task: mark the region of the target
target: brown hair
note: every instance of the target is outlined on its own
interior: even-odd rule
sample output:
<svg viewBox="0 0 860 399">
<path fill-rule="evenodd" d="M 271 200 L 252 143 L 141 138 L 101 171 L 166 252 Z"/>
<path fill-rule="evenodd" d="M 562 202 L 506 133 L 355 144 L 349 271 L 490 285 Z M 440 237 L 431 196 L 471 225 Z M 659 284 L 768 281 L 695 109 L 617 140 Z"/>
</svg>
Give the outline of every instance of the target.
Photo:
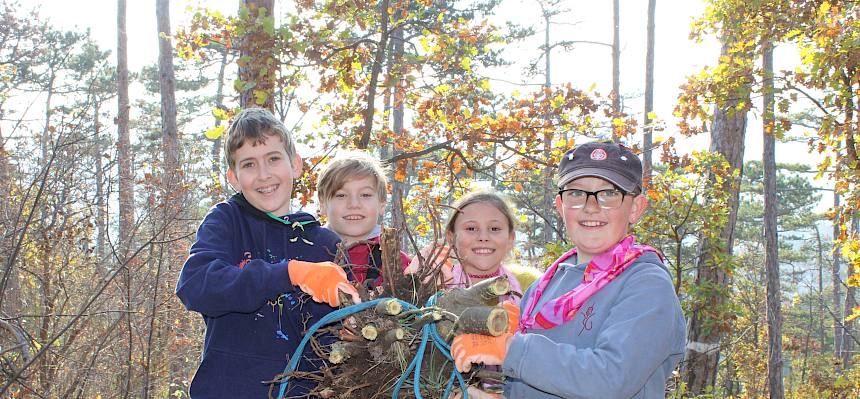
<svg viewBox="0 0 860 399">
<path fill-rule="evenodd" d="M 367 177 L 373 177 L 376 182 L 377 194 L 382 202 L 387 202 L 387 186 L 386 169 L 378 159 L 372 157 L 365 151 L 352 150 L 341 152 L 328 163 L 320 173 L 317 184 L 318 197 L 321 203 L 331 199 L 337 190 L 343 187 L 349 180 Z"/>
<path fill-rule="evenodd" d="M 516 223 L 514 215 L 511 209 L 501 195 L 492 191 L 480 191 L 476 192 L 472 192 L 463 196 L 454 203 L 445 226 L 445 233 L 454 233 L 455 222 L 461 213 L 462 209 L 469 205 L 479 203 L 489 203 L 498 209 L 504 216 L 507 220 L 509 229 L 512 235 L 514 232 Z"/>
<path fill-rule="evenodd" d="M 234 169 L 236 160 L 234 156 L 236 151 L 249 141 L 254 145 L 262 144 L 270 137 L 277 137 L 282 140 L 287 154 L 292 162 L 296 154 L 294 144 L 290 134 L 282 122 L 275 117 L 270 111 L 262 108 L 252 107 L 243 110 L 235 116 L 227 131 L 225 143 L 225 156 L 228 168 Z"/>
</svg>

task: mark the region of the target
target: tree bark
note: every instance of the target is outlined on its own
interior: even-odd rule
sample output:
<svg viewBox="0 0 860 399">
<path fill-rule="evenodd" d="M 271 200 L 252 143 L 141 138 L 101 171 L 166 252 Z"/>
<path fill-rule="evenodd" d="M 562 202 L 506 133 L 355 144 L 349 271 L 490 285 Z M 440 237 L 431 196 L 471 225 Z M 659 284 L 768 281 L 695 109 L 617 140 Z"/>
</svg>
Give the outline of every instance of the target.
<svg viewBox="0 0 860 399">
<path fill-rule="evenodd" d="M 371 67 L 371 77 L 368 85 L 367 98 L 367 106 L 364 118 L 364 124 L 361 130 L 361 134 L 356 144 L 358 149 L 367 149 L 372 131 L 373 123 L 373 119 L 375 112 L 375 102 L 376 92 L 379 76 L 382 72 L 385 56 L 385 52 L 388 46 L 388 42 L 390 34 L 388 26 L 390 16 L 388 11 L 390 0 L 383 0 L 380 6 L 380 31 L 381 35 L 376 50 Z"/>
<path fill-rule="evenodd" d="M 613 32 L 612 55 L 612 108 L 614 117 L 618 117 L 621 113 L 620 90 L 620 0 L 613 0 Z M 617 141 L 619 138 L 613 130 L 613 139 Z"/>
<path fill-rule="evenodd" d="M 833 231 L 833 237 L 834 247 L 832 253 L 832 266 L 831 270 L 832 290 L 832 313 L 835 320 L 833 324 L 834 332 L 834 356 L 837 360 L 842 358 L 842 351 L 844 335 L 841 320 L 838 320 L 842 307 L 841 291 L 842 283 L 840 274 L 841 264 L 840 248 L 838 238 L 841 234 L 840 226 L 838 222 L 839 218 L 834 216 Z M 834 204 L 833 209 L 840 209 L 840 197 L 838 192 L 834 190 Z M 839 362 L 834 363 L 837 372 L 842 368 Z"/>
<path fill-rule="evenodd" d="M 651 180 L 652 160 L 652 151 L 651 153 L 653 128 L 650 114 L 653 110 L 654 78 L 654 55 L 656 0 L 648 0 L 648 6 L 646 48 L 644 108 L 644 116 L 643 131 L 644 131 L 642 152 L 643 158 L 643 189 L 647 189 L 650 185 Z"/>
<path fill-rule="evenodd" d="M 225 192 L 222 180 L 222 176 L 220 166 L 221 148 L 223 140 L 223 134 L 213 141 L 210 152 L 212 158 L 211 171 L 212 179 L 217 181 L 219 190 L 212 190 L 210 196 L 212 203 L 216 203 L 222 199 Z M 220 47 L 221 59 L 216 89 L 215 102 L 215 107 L 222 110 L 226 110 L 224 103 L 224 84 L 228 53 L 226 48 Z M 214 126 L 217 127 L 222 124 L 222 119 L 215 117 Z"/>
<path fill-rule="evenodd" d="M 721 338 L 725 331 L 715 327 L 725 320 L 715 320 L 700 308 L 692 312 L 689 328 L 688 346 L 685 358 L 685 379 L 689 393 L 696 395 L 705 393 L 707 388 L 713 388 L 716 382 Z M 718 240 L 702 239 L 698 251 L 697 272 L 695 284 L 700 287 L 712 285 L 724 290 L 724 294 L 713 295 L 704 306 L 711 308 L 722 308 L 728 300 L 726 296 L 730 283 L 727 267 L 714 259 L 714 255 L 731 256 L 739 201 L 738 182 L 732 179 L 727 179 L 723 182 L 725 191 L 732 192 L 728 202 L 729 212 L 728 221 L 722 229 Z M 746 120 L 746 112 L 741 112 L 734 109 L 742 101 L 749 103 L 749 95 L 745 97 L 731 99 L 715 109 L 711 131 L 711 142 L 710 151 L 722 154 L 733 170 L 740 170 L 742 166 Z M 721 57 L 728 55 L 728 44 L 723 44 Z"/>
<path fill-rule="evenodd" d="M 274 112 L 274 106 L 275 72 L 278 68 L 277 59 L 274 55 L 275 47 L 275 37 L 260 27 L 256 25 L 253 29 L 249 29 L 240 42 L 240 56 L 238 74 L 242 86 L 240 92 L 240 108 L 255 107 L 261 107 Z M 242 0 L 243 7 L 247 9 L 250 24 L 256 24 L 264 11 L 265 18 L 273 18 L 274 0 Z"/>
<path fill-rule="evenodd" d="M 541 202 L 541 210 L 544 216 L 543 237 L 544 242 L 553 242 L 554 221 L 552 217 L 554 210 L 554 199 L 556 190 L 553 183 L 553 180 L 555 168 L 551 166 L 549 161 L 552 156 L 552 140 L 554 135 L 554 131 L 545 131 L 543 139 L 543 148 L 544 152 L 543 157 L 547 161 L 547 165 L 543 169 L 543 184 L 544 188 Z M 551 51 L 550 32 L 552 12 L 541 4 L 545 25 L 544 59 L 545 63 L 545 79 L 544 86 L 547 91 L 551 89 Z M 547 116 L 548 120 L 552 116 Z"/>
<path fill-rule="evenodd" d="M 392 126 L 393 136 L 398 140 L 402 139 L 404 128 L 404 100 L 406 95 L 404 87 L 404 79 L 402 66 L 404 50 L 404 33 L 399 24 L 392 30 L 392 68 L 387 72 L 394 76 L 388 80 L 394 81 L 392 96 Z M 403 201 L 406 193 L 404 182 L 398 181 L 395 177 L 396 164 L 391 164 L 390 168 L 391 196 L 391 226 L 395 229 L 402 229 L 405 224 L 405 217 L 403 207 Z M 391 156 L 398 156 L 402 152 L 397 149 L 396 145 L 392 145 Z M 407 248 L 406 237 L 401 236 L 400 248 Z"/>
<path fill-rule="evenodd" d="M 765 259 L 766 275 L 768 342 L 768 364 L 767 369 L 769 398 L 774 399 L 784 399 L 784 390 L 782 368 L 783 364 L 782 347 L 782 330 L 781 291 L 778 248 L 776 188 L 775 139 L 775 117 L 773 73 L 773 46 L 769 43 L 763 43 L 763 68 L 765 76 L 763 83 L 763 130 L 764 208 Z"/>
<path fill-rule="evenodd" d="M 846 289 L 843 314 L 842 319 L 843 327 L 842 332 L 841 365 L 844 370 L 849 370 L 853 367 L 852 362 L 852 358 L 854 354 L 855 340 L 855 321 L 846 319 L 853 314 L 853 308 L 857 306 L 856 297 L 855 298 L 856 287 L 851 285 L 847 285 Z M 851 219 L 851 236 L 857 236 L 858 232 L 858 220 L 856 216 Z M 853 266 L 852 262 L 847 262 L 848 268 L 847 272 L 849 276 L 859 272 Z"/>
<path fill-rule="evenodd" d="M 127 263 L 131 247 L 132 232 L 134 228 L 134 184 L 130 148 L 129 125 L 129 112 L 130 104 L 128 90 L 129 82 L 126 22 L 126 0 L 118 0 L 117 17 L 117 32 L 118 36 L 117 51 L 117 70 L 118 112 L 117 116 L 118 132 L 117 153 L 119 172 L 119 213 L 120 217 L 118 229 L 119 233 L 119 265 Z M 132 336 L 131 291 L 132 278 L 127 268 L 123 271 L 125 290 L 125 311 L 126 322 L 125 326 L 126 342 L 126 365 L 119 377 L 121 386 L 120 397 L 127 398 L 131 392 L 132 356 L 133 347 Z"/>
</svg>

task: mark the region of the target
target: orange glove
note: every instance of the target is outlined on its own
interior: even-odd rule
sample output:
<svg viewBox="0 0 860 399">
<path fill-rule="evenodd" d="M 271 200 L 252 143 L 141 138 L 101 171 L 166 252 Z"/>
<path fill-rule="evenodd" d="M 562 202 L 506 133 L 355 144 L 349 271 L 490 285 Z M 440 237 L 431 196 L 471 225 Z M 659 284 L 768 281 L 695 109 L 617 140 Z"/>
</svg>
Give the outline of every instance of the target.
<svg viewBox="0 0 860 399">
<path fill-rule="evenodd" d="M 469 399 L 502 399 L 502 396 L 499 394 L 486 392 L 475 387 L 470 385 L 467 389 Z M 456 392 L 450 399 L 462 399 L 462 392 Z"/>
<path fill-rule="evenodd" d="M 356 289 L 348 281 L 345 273 L 340 266 L 332 262 L 310 262 L 295 260 L 290 260 L 288 264 L 288 272 L 291 282 L 310 295 L 314 301 L 327 303 L 333 307 L 337 307 L 341 304 L 338 294 L 339 290 L 351 296 L 354 303 L 361 303 Z"/>
<path fill-rule="evenodd" d="M 508 333 L 513 334 L 517 332 L 519 323 L 520 315 L 520 307 L 512 302 L 504 302 L 502 305 L 505 310 L 508 314 Z"/>
<path fill-rule="evenodd" d="M 501 365 L 505 358 L 509 341 L 512 337 L 512 333 L 506 333 L 496 337 L 477 334 L 463 334 L 455 337 L 451 346 L 451 353 L 456 365 L 457 369 L 462 372 L 468 372 L 471 368 L 472 363 L 480 363 L 486 365 Z"/>
</svg>

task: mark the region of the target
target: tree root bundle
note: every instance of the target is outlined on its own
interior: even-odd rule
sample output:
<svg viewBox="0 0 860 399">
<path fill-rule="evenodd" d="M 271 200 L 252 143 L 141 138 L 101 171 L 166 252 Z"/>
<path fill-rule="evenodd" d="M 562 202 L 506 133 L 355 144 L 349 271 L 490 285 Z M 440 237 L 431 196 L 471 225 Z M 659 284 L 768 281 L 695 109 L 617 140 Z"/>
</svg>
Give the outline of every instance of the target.
<svg viewBox="0 0 860 399">
<path fill-rule="evenodd" d="M 504 276 L 487 280 L 468 288 L 456 288 L 439 292 L 435 278 L 426 279 L 426 275 L 404 276 L 400 268 L 398 240 L 393 230 L 386 228 L 381 236 L 384 284 L 381 288 L 369 290 L 358 288 L 364 302 L 380 298 L 396 298 L 412 305 L 407 310 L 397 299 L 384 299 L 375 305 L 327 327 L 325 332 L 341 338 L 333 344 L 323 346 L 315 337 L 311 339 L 311 348 L 328 363 L 317 372 L 292 372 L 289 376 L 289 384 L 313 382 L 316 386 L 307 397 L 332 398 L 390 398 L 399 382 L 397 398 L 416 398 L 413 369 L 420 368 L 419 389 L 422 398 L 434 399 L 443 397 L 454 367 L 439 348 L 425 339 L 422 346 L 423 327 L 434 328 L 438 336 L 449 344 L 454 335 L 462 333 L 474 333 L 498 336 L 507 330 L 508 319 L 505 310 L 498 305 L 498 297 L 510 292 L 510 284 Z M 481 371 L 462 376 L 468 381 L 474 382 L 488 373 Z M 416 358 L 422 359 L 419 366 Z"/>
</svg>

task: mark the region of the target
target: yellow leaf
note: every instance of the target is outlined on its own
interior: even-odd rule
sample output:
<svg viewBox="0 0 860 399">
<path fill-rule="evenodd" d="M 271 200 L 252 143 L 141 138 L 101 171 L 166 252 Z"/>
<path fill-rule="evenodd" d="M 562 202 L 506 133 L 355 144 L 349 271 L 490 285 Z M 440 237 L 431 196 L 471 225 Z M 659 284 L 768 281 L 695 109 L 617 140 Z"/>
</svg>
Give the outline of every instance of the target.
<svg viewBox="0 0 860 399">
<path fill-rule="evenodd" d="M 479 82 L 479 87 L 483 90 L 489 90 L 490 88 L 490 84 L 488 80 L 484 79 Z"/>
<path fill-rule="evenodd" d="M 853 307 L 852 310 L 852 314 L 845 318 L 845 322 L 849 322 L 857 318 L 858 317 L 860 317 L 860 307 Z"/>
<path fill-rule="evenodd" d="M 224 134 L 225 128 L 223 125 L 219 125 L 221 126 L 217 126 L 212 129 L 206 131 L 205 134 L 206 138 L 210 140 L 215 140 L 222 136 Z"/>
<path fill-rule="evenodd" d="M 518 98 L 521 94 L 518 90 L 514 90 L 511 94 L 512 97 L 514 98 Z"/>
<path fill-rule="evenodd" d="M 214 108 L 212 112 L 213 115 L 216 119 L 221 120 L 226 120 L 229 118 L 226 111 L 224 109 L 220 108 Z"/>
<path fill-rule="evenodd" d="M 647 114 L 648 119 L 653 120 L 657 118 L 657 114 L 655 112 L 651 111 L 650 110 Z"/>
<path fill-rule="evenodd" d="M 465 58 L 465 57 L 461 59 L 460 64 L 461 68 L 465 70 L 467 72 L 471 72 L 471 61 L 469 58 Z"/>
</svg>

